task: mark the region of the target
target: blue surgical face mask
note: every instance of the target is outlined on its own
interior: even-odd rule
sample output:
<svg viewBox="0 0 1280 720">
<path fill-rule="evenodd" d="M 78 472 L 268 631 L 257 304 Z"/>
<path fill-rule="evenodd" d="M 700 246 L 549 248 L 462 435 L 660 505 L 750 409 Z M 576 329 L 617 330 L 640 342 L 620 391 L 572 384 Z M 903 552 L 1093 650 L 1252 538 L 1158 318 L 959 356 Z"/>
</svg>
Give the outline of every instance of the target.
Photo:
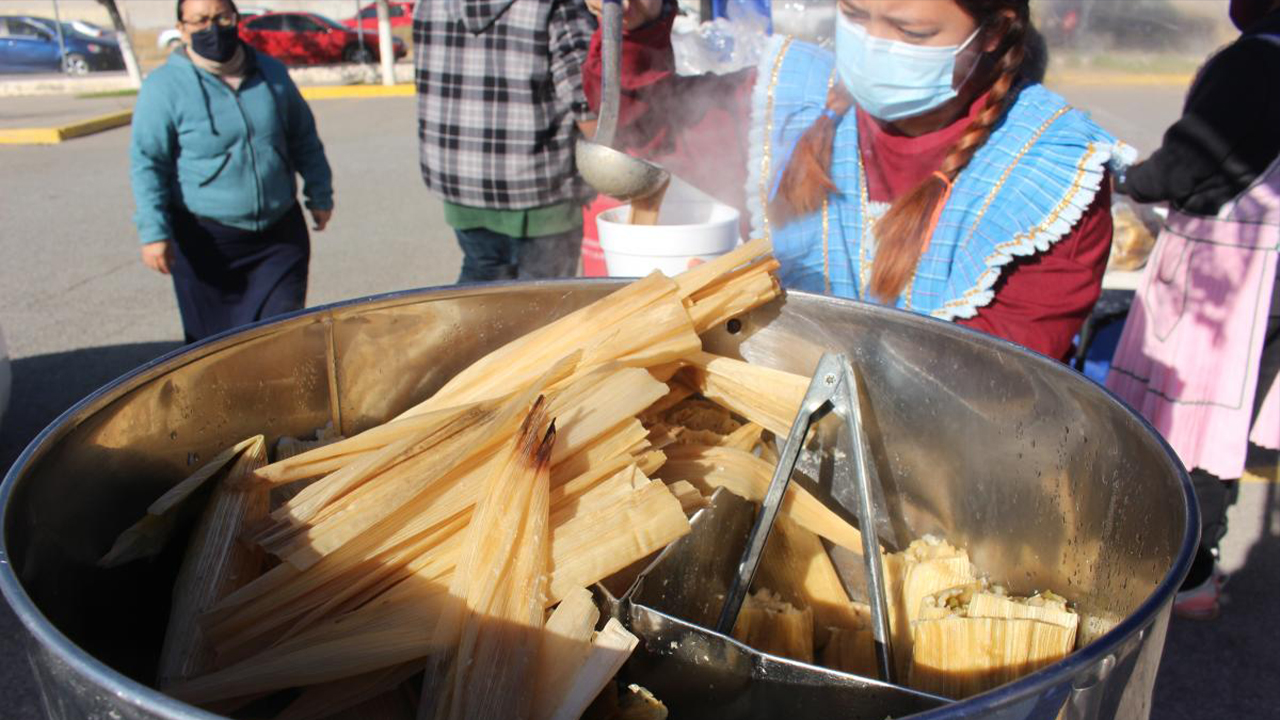
<svg viewBox="0 0 1280 720">
<path fill-rule="evenodd" d="M 838 12 L 835 42 L 836 61 L 841 80 L 859 107 L 878 119 L 892 121 L 922 114 L 939 107 L 957 96 L 953 81 L 957 56 L 974 41 L 981 29 L 976 30 L 965 42 L 957 46 L 920 46 L 870 36 L 867 29 Z"/>
</svg>

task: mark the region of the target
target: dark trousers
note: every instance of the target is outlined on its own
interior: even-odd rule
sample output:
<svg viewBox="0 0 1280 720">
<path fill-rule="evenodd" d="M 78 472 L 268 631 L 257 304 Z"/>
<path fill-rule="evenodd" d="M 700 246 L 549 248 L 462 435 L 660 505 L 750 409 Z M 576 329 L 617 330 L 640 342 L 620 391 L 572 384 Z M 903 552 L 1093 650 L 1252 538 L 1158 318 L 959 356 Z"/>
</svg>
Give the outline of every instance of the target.
<svg viewBox="0 0 1280 720">
<path fill-rule="evenodd" d="M 578 227 L 565 233 L 527 238 L 517 238 L 485 229 L 455 230 L 455 234 L 464 255 L 463 263 L 458 282 L 477 282 L 503 280 L 572 277 L 577 274 L 582 241 L 582 228 Z"/>
<path fill-rule="evenodd" d="M 181 210 L 174 213 L 175 252 L 171 272 L 187 343 L 193 342 L 252 322 L 301 309 L 305 306 L 310 246 L 308 229 L 300 206 L 296 205 L 284 216 L 265 231 L 255 232 L 232 228 L 205 218 L 199 218 Z"/>
</svg>

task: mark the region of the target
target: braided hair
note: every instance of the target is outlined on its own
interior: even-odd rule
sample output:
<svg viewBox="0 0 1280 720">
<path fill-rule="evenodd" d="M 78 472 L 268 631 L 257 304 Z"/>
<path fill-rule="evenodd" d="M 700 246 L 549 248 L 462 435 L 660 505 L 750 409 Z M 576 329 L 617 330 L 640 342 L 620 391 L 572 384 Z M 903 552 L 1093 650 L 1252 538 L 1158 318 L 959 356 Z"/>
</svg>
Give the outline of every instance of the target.
<svg viewBox="0 0 1280 720">
<path fill-rule="evenodd" d="M 1029 0 L 953 0 L 987 32 L 1000 31 L 1002 40 L 995 52 L 995 77 L 983 108 L 945 158 L 941 167 L 910 192 L 895 201 L 876 225 L 877 249 L 868 290 L 872 297 L 889 302 L 901 295 L 924 251 L 953 184 L 1015 100 L 1031 34 Z M 819 209 L 826 197 L 837 189 L 829 174 L 835 127 L 853 105 L 852 98 L 839 83 L 828 93 L 826 111 L 804 132 L 781 176 L 778 192 L 769 207 L 770 213 L 780 225 Z"/>
</svg>

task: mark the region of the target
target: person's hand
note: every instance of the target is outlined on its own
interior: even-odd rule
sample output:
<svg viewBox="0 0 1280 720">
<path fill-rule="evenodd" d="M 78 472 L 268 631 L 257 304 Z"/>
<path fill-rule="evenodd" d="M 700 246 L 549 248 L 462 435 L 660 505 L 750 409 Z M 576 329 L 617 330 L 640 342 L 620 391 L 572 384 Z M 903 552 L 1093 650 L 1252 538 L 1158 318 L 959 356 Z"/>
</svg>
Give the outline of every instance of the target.
<svg viewBox="0 0 1280 720">
<path fill-rule="evenodd" d="M 145 244 L 141 246 L 141 255 L 143 263 L 149 268 L 164 275 L 169 275 L 173 259 L 173 243 L 169 239 Z"/>
<path fill-rule="evenodd" d="M 645 24 L 661 16 L 663 9 L 663 0 L 622 0 L 624 10 L 623 15 L 623 30 L 630 30 Z M 585 0 L 588 10 L 598 18 L 601 14 L 602 0 Z"/>
<path fill-rule="evenodd" d="M 333 208 L 323 210 L 314 208 L 310 210 L 313 222 L 313 230 L 319 232 L 324 230 L 330 220 L 333 213 Z"/>
</svg>

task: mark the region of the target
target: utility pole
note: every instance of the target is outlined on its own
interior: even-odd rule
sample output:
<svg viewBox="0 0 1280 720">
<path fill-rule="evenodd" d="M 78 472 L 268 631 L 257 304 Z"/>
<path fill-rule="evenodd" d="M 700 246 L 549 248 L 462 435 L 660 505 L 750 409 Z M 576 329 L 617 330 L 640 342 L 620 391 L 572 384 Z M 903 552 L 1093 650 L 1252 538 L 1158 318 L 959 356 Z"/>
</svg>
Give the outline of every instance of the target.
<svg viewBox="0 0 1280 720">
<path fill-rule="evenodd" d="M 66 50 L 64 32 L 58 2 L 58 0 L 52 0 L 55 19 L 56 31 L 59 47 L 59 52 L 64 66 L 63 69 L 66 70 L 65 64 L 66 60 Z"/>
<path fill-rule="evenodd" d="M 376 5 L 379 39 L 379 53 L 383 85 L 390 86 L 395 84 L 394 65 L 395 59 L 394 55 L 389 12 L 388 0 L 376 0 Z"/>
<path fill-rule="evenodd" d="M 135 88 L 140 88 L 142 81 L 140 69 L 130 40 L 115 0 L 97 0 L 106 8 L 116 32 L 117 38 L 131 82 Z"/>
</svg>

